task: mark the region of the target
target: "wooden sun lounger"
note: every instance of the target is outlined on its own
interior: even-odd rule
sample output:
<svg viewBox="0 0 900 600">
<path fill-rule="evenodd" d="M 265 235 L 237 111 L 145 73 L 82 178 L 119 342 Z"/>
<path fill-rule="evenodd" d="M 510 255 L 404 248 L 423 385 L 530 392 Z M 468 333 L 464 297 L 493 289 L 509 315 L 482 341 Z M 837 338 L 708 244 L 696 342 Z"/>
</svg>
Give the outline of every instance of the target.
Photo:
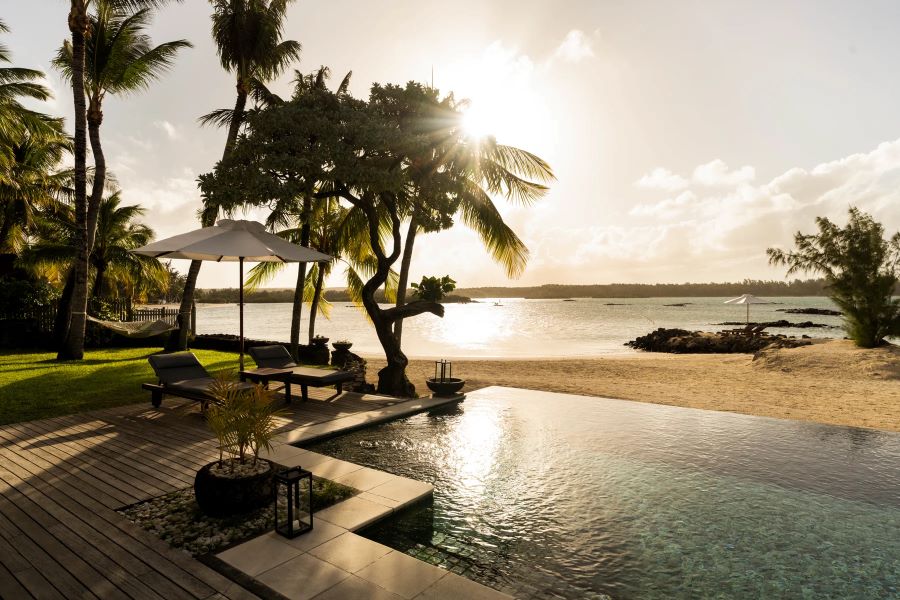
<svg viewBox="0 0 900 600">
<path fill-rule="evenodd" d="M 355 375 L 349 372 L 333 369 L 323 369 L 298 366 L 293 360 L 286 348 L 280 345 L 250 347 L 249 353 L 259 368 L 240 372 L 241 381 L 248 380 L 265 384 L 271 381 L 277 381 L 285 384 L 285 393 L 287 401 L 291 402 L 291 384 L 299 384 L 301 388 L 301 397 L 303 401 L 308 401 L 308 387 L 324 387 L 335 386 L 337 394 L 342 393 L 342 384 L 355 380 Z"/>
<path fill-rule="evenodd" d="M 214 401 L 209 392 L 209 388 L 215 380 L 205 369 L 193 353 L 186 352 L 167 354 L 159 354 L 148 357 L 148 361 L 153 369 L 158 379 L 158 384 L 143 383 L 142 388 L 151 392 L 151 401 L 153 406 L 158 408 L 161 404 L 164 395 L 186 398 L 201 402 L 201 409 L 205 411 L 210 402 Z M 240 389 L 251 389 L 252 385 L 248 383 L 239 383 Z"/>
</svg>

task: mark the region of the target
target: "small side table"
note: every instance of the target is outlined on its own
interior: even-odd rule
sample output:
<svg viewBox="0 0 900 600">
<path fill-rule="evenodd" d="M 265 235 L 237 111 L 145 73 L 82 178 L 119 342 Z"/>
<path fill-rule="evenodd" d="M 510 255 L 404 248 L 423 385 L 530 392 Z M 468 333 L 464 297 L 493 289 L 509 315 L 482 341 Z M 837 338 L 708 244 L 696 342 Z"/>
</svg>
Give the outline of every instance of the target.
<svg viewBox="0 0 900 600">
<path fill-rule="evenodd" d="M 283 382 L 285 386 L 285 397 L 288 404 L 292 402 L 291 395 L 291 375 L 292 371 L 289 369 L 265 368 L 258 368 L 256 369 L 239 371 L 239 377 L 241 381 L 249 381 L 253 383 L 260 383 L 267 387 L 270 381 L 274 381 Z"/>
</svg>

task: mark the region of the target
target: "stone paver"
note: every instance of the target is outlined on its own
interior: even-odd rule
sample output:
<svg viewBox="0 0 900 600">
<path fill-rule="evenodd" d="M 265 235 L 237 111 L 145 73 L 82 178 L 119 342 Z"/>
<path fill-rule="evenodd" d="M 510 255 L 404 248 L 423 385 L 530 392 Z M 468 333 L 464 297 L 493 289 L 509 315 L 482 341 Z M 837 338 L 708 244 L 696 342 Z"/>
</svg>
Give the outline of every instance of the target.
<svg viewBox="0 0 900 600">
<path fill-rule="evenodd" d="M 366 567 L 383 556 L 392 551 L 389 547 L 348 532 L 312 549 L 309 553 L 338 567 L 349 572 L 354 573 Z"/>
<path fill-rule="evenodd" d="M 343 476 L 348 475 L 363 468 L 359 465 L 324 455 L 319 454 L 312 452 L 307 452 L 303 457 L 303 468 L 312 472 L 316 476 L 334 480 Z"/>
<path fill-rule="evenodd" d="M 391 499 L 368 492 L 363 492 L 358 495 L 358 497 L 383 506 L 387 508 L 394 509 L 400 507 L 402 503 L 396 500 Z"/>
<path fill-rule="evenodd" d="M 447 571 L 423 562 L 397 551 L 392 551 L 356 574 L 360 577 L 407 599 L 412 599 L 446 575 Z"/>
<path fill-rule="evenodd" d="M 311 441 L 332 435 L 338 432 L 368 426 L 398 418 L 398 417 L 425 411 L 440 406 L 458 402 L 465 397 L 461 395 L 447 398 L 423 398 L 403 401 L 393 405 L 357 414 L 353 414 L 327 421 L 297 428 L 291 431 L 283 433 L 276 437 L 276 441 L 281 443 L 296 444 Z M 382 397 L 369 395 L 367 398 L 378 399 Z M 392 398 L 383 397 L 384 400 L 395 400 Z"/>
<path fill-rule="evenodd" d="M 316 513 L 314 518 L 326 521 L 351 531 L 357 530 L 391 513 L 392 510 L 382 505 L 354 496 Z"/>
<path fill-rule="evenodd" d="M 284 538 L 272 532 L 260 536 L 216 555 L 222 560 L 249 575 L 254 576 L 301 554 L 303 551 L 285 543 Z"/>
<path fill-rule="evenodd" d="M 315 598 L 315 600 L 403 600 L 403 598 L 384 589 L 372 583 L 352 575 L 341 582 Z"/>
<path fill-rule="evenodd" d="M 415 597 L 415 600 L 448 600 L 452 599 L 479 600 L 493 600 L 512 599 L 512 597 L 453 573 L 449 573 L 432 585 L 425 589 L 422 593 Z"/>
<path fill-rule="evenodd" d="M 303 456 L 310 454 L 309 451 L 294 446 L 283 444 L 273 445 L 273 450 L 261 450 L 259 454 L 260 458 L 267 459 L 279 464 L 290 467 L 295 466 L 301 462 Z"/>
<path fill-rule="evenodd" d="M 334 481 L 354 488 L 361 491 L 366 491 L 388 482 L 397 476 L 385 472 L 365 467 L 336 478 Z"/>
<path fill-rule="evenodd" d="M 303 554 L 261 574 L 256 578 L 262 583 L 279 593 L 293 600 L 308 600 L 331 588 L 351 575 L 347 572 L 308 554 Z"/>
<path fill-rule="evenodd" d="M 287 544 L 303 552 L 308 551 L 345 533 L 346 529 L 325 521 L 318 519 L 318 512 L 314 516 L 313 529 L 309 532 L 292 539 L 282 538 Z"/>
<path fill-rule="evenodd" d="M 372 494 L 395 500 L 404 504 L 414 502 L 432 494 L 434 488 L 431 484 L 402 477 L 394 477 L 394 478 L 382 484 L 367 490 Z"/>
</svg>

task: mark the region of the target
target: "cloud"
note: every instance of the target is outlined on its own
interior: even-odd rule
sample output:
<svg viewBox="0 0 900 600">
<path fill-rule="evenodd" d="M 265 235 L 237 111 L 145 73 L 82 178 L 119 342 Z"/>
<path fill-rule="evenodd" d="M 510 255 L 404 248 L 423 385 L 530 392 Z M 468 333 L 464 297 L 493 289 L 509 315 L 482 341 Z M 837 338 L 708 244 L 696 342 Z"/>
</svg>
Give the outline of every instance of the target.
<svg viewBox="0 0 900 600">
<path fill-rule="evenodd" d="M 555 51 L 554 56 L 570 62 L 578 62 L 582 60 L 594 57 L 593 44 L 587 35 L 581 30 L 575 29 L 568 32 L 568 33 Z"/>
<path fill-rule="evenodd" d="M 884 224 L 889 234 L 900 229 L 900 140 L 880 144 L 874 150 L 819 164 L 810 169 L 792 168 L 764 183 L 754 185 L 755 168 L 747 166 L 732 170 L 720 159 L 696 167 L 686 189 L 675 195 L 635 206 L 628 213 L 636 223 L 599 238 L 597 234 L 578 252 L 592 254 L 597 260 L 618 265 L 634 264 L 635 260 L 655 262 L 658 281 L 684 273 L 680 280 L 698 280 L 699 274 L 692 276 L 695 266 L 720 274 L 715 278 L 724 279 L 722 272 L 734 272 L 733 280 L 748 277 L 780 277 L 784 272 L 769 268 L 765 254 L 766 247 L 790 247 L 795 231 L 814 232 L 816 216 L 827 217 L 840 224 L 846 222 L 848 206 L 857 206 Z M 671 172 L 661 168 L 644 177 L 649 182 L 666 181 Z M 641 249 L 627 252 L 629 244 Z M 656 189 L 667 191 L 659 184 Z"/>
<path fill-rule="evenodd" d="M 731 186 L 743 183 L 748 183 L 754 180 L 755 176 L 755 169 L 750 166 L 744 166 L 734 170 L 729 170 L 728 165 L 720 159 L 716 159 L 708 163 L 696 167 L 693 172 L 692 179 L 696 183 L 708 186 Z"/>
<path fill-rule="evenodd" d="M 656 189 L 670 191 L 676 191 L 688 187 L 689 181 L 683 177 L 665 168 L 659 167 L 643 176 L 634 184 L 639 187 L 649 189 Z"/>
<path fill-rule="evenodd" d="M 163 131 L 170 140 L 176 140 L 180 138 L 180 134 L 176 127 L 168 121 L 164 120 L 154 121 L 154 126 L 159 129 Z"/>
</svg>

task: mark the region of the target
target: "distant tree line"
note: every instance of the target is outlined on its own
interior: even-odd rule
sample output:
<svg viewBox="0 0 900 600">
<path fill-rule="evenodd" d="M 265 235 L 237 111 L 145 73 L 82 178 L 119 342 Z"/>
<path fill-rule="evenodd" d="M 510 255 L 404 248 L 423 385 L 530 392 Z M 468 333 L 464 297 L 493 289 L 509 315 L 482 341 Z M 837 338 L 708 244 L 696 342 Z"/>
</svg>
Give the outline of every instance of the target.
<svg viewBox="0 0 900 600">
<path fill-rule="evenodd" d="M 588 298 L 706 297 L 737 296 L 748 292 L 760 296 L 828 296 L 825 279 L 815 279 L 784 281 L 747 280 L 737 283 L 629 284 L 624 283 L 580 285 L 550 284 L 530 287 L 489 287 L 459 288 L 442 299 L 444 303 L 464 302 L 480 298 L 514 298 L 537 299 Z M 256 303 L 280 303 L 292 301 L 294 290 L 287 288 L 274 289 L 259 289 L 245 293 L 245 302 Z M 230 303 L 238 301 L 238 290 L 234 288 L 198 289 L 196 299 L 202 303 Z M 330 302 L 351 302 L 353 298 L 347 289 L 329 289 L 324 292 L 324 298 Z M 390 302 L 380 290 L 374 298 L 380 303 Z"/>
<path fill-rule="evenodd" d="M 293 301 L 294 290 L 287 288 L 279 288 L 275 289 L 259 289 L 245 292 L 244 302 L 249 303 L 285 303 Z M 219 288 L 217 289 L 197 289 L 195 293 L 195 300 L 199 303 L 238 303 L 238 288 Z M 333 289 L 324 291 L 323 296 L 327 302 L 343 302 L 350 303 L 354 302 L 354 298 L 350 291 L 345 289 Z M 456 294 L 447 294 L 442 298 L 441 303 L 462 303 L 469 302 L 470 298 Z M 380 290 L 375 293 L 376 302 L 384 304 L 393 302 L 385 294 L 384 290 Z"/>
<path fill-rule="evenodd" d="M 824 279 L 793 280 L 789 282 L 746 279 L 740 282 L 714 283 L 648 284 L 626 283 L 580 285 L 550 284 L 533 287 L 483 287 L 458 289 L 459 293 L 474 298 L 515 297 L 530 299 L 588 298 L 639 298 L 662 297 L 713 297 L 736 296 L 746 293 L 762 296 L 827 296 Z"/>
</svg>

